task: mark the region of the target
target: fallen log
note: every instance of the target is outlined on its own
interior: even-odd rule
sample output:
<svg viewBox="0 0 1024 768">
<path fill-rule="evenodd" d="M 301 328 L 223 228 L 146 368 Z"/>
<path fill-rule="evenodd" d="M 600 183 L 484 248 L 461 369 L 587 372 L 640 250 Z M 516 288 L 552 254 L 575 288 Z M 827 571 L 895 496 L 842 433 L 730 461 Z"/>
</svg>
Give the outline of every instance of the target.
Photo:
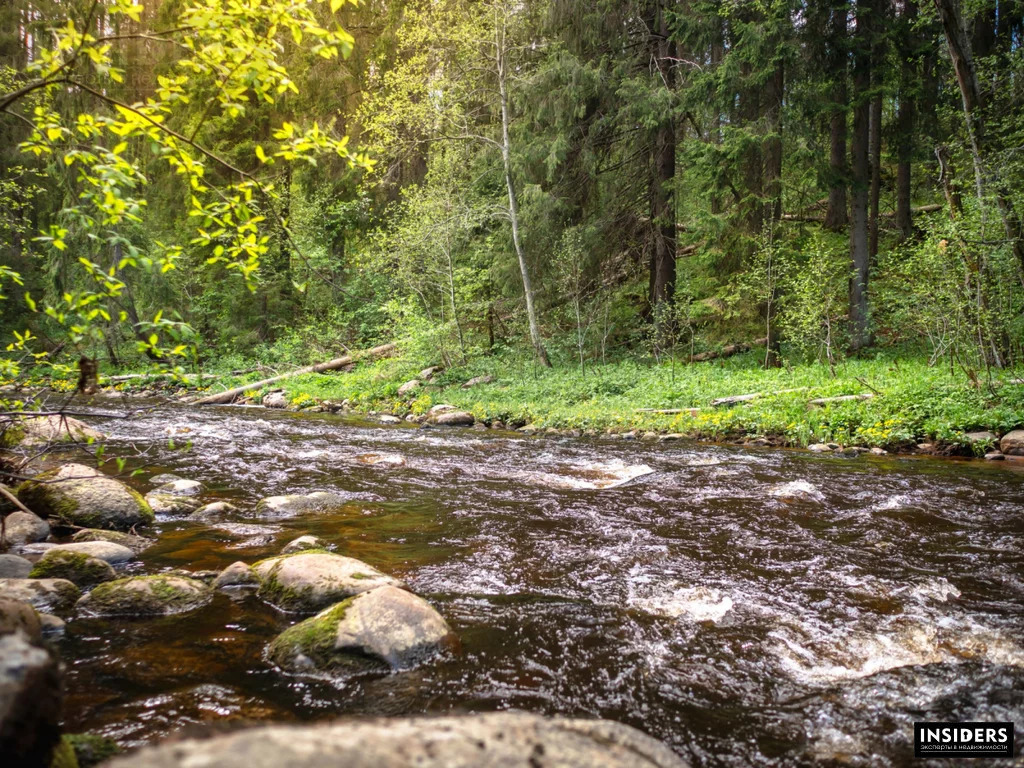
<svg viewBox="0 0 1024 768">
<path fill-rule="evenodd" d="M 356 353 L 317 364 L 297 369 L 293 371 L 231 389 L 224 392 L 206 396 L 192 401 L 192 404 L 200 405 L 229 403 L 239 396 L 253 390 L 259 389 L 297 375 L 308 373 L 319 373 L 337 369 L 356 362 L 359 358 L 385 356 L 395 350 L 395 344 L 386 344 L 371 349 L 362 353 Z"/>
<path fill-rule="evenodd" d="M 701 362 L 731 356 L 743 352 L 748 351 L 754 346 L 763 346 L 767 344 L 767 337 L 753 340 L 751 343 L 740 343 L 728 345 L 720 350 L 700 353 L 694 355 L 690 358 L 690 362 Z"/>
<path fill-rule="evenodd" d="M 845 402 L 850 401 L 865 400 L 874 398 L 876 394 L 870 393 L 864 393 L 862 394 L 847 395 L 814 399 L 808 401 L 809 405 L 820 406 L 835 402 Z"/>
</svg>

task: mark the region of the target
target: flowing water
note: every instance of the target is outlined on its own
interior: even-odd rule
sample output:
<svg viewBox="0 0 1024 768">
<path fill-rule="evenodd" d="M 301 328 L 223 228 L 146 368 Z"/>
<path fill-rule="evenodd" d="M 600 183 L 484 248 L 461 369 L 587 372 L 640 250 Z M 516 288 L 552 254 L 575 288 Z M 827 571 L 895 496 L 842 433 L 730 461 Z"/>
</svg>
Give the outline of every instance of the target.
<svg viewBox="0 0 1024 768">
<path fill-rule="evenodd" d="M 250 595 L 219 594 L 207 609 L 180 617 L 143 621 L 71 620 L 60 648 L 68 665 L 67 729 L 102 732 L 130 745 L 148 743 L 185 726 L 229 720 L 316 720 L 346 714 L 446 713 L 510 709 L 620 720 L 665 741 L 696 765 L 911 764 L 913 720 L 1012 720 L 1024 732 L 1024 471 L 977 462 L 862 457 L 851 459 L 774 450 L 525 437 L 500 433 L 379 426 L 328 415 L 298 415 L 240 407 L 197 409 L 161 406 L 130 419 L 90 418 L 111 437 L 107 455 L 136 455 L 127 465 L 144 471 L 129 481 L 145 492 L 149 475 L 168 470 L 206 484 L 209 500 L 228 499 L 244 510 L 235 521 L 210 525 L 169 518 L 158 521 L 159 540 L 132 570 L 214 569 L 276 553 L 290 539 L 308 532 L 398 578 L 437 607 L 461 637 L 461 651 L 409 672 L 330 680 L 287 677 L 264 662 L 264 645 L 298 618 L 277 612 Z M 252 510 L 262 496 L 315 490 L 337 491 L 351 499 L 343 513 L 279 521 L 260 520 Z M 400 454 L 406 465 L 366 465 L 355 457 L 366 452 Z M 618 487 L 602 487 L 625 469 L 637 477 Z"/>
</svg>

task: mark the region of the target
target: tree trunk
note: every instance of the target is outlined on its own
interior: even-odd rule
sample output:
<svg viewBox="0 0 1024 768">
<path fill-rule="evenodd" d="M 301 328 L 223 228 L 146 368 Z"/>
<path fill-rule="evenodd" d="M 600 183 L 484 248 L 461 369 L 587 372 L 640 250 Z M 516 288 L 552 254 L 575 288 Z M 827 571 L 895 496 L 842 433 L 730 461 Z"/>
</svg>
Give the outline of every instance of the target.
<svg viewBox="0 0 1024 768">
<path fill-rule="evenodd" d="M 768 198 L 764 217 L 773 221 L 781 221 L 782 211 L 782 108 L 784 89 L 784 65 L 780 55 L 774 70 L 765 87 L 766 104 L 770 135 L 764 145 L 765 175 L 765 191 Z"/>
<path fill-rule="evenodd" d="M 880 95 L 876 95 L 871 101 L 869 115 L 869 147 L 870 179 L 869 202 L 869 256 L 872 264 L 878 252 L 880 195 L 881 185 L 882 100 Z"/>
<path fill-rule="evenodd" d="M 651 202 L 652 249 L 650 269 L 650 302 L 656 323 L 664 325 L 664 312 L 670 305 L 673 298 L 676 274 L 676 225 L 673 183 L 675 175 L 675 155 L 676 147 L 675 126 L 671 113 L 663 116 L 654 136 L 652 152 Z M 663 10 L 660 2 L 655 4 L 651 41 L 651 47 L 656 65 L 656 75 L 662 82 L 657 86 L 671 90 L 673 76 L 671 67 L 670 44 Z"/>
<path fill-rule="evenodd" d="M 920 41 L 914 27 L 917 17 L 917 3 L 907 1 L 902 17 L 902 43 L 899 94 L 896 121 L 897 151 L 896 206 L 895 222 L 901 241 L 913 235 L 912 203 L 912 166 L 915 142 L 915 128 L 917 102 L 916 81 L 918 73 Z"/>
<path fill-rule="evenodd" d="M 836 232 L 844 230 L 849 220 L 847 208 L 847 109 L 848 105 L 846 40 L 849 11 L 848 0 L 844 0 L 832 9 L 829 20 L 826 64 L 829 74 L 833 79 L 831 94 L 832 109 L 830 119 L 829 196 L 824 226 Z"/>
<path fill-rule="evenodd" d="M 552 367 L 541 336 L 535 308 L 533 291 L 527 263 L 520 236 L 518 204 L 511 163 L 509 104 L 507 86 L 507 72 L 506 47 L 504 20 L 498 19 L 496 25 L 496 54 L 497 76 L 499 88 L 502 136 L 501 151 L 509 204 L 509 213 L 514 244 L 522 280 L 531 341 L 541 365 Z"/>
<path fill-rule="evenodd" d="M 868 278 L 870 263 L 869 232 L 869 186 L 870 180 L 869 157 L 870 121 L 871 28 L 872 0 L 859 0 L 857 5 L 853 71 L 853 127 L 851 143 L 851 178 L 852 186 L 850 244 L 852 272 L 850 291 L 850 347 L 855 351 L 868 345 Z"/>
</svg>

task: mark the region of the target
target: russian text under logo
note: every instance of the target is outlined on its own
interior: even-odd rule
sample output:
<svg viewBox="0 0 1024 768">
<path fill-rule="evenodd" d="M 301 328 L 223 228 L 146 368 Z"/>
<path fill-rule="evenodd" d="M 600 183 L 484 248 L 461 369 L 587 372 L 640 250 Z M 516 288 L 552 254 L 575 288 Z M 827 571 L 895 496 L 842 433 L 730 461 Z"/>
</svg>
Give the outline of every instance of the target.
<svg viewBox="0 0 1024 768">
<path fill-rule="evenodd" d="M 925 758 L 930 757 L 1012 757 L 1014 750 L 1014 722 L 914 722 L 914 747 L 915 757 Z"/>
</svg>

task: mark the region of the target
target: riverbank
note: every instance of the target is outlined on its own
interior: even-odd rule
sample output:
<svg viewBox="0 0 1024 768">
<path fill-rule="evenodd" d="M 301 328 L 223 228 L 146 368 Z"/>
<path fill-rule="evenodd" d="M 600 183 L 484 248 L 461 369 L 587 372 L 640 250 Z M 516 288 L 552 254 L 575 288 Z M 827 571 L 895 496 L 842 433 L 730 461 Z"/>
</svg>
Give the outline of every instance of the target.
<svg viewBox="0 0 1024 768">
<path fill-rule="evenodd" d="M 820 446 L 873 448 L 889 451 L 981 456 L 997 450 L 998 438 L 1024 425 L 1024 371 L 993 371 L 990 377 L 973 383 L 964 373 L 927 365 L 927 360 L 880 354 L 871 360 L 849 360 L 834 370 L 816 363 L 763 371 L 756 352 L 695 365 L 623 361 L 577 369 L 542 369 L 526 359 L 478 358 L 465 365 L 443 369 L 400 357 L 362 363 L 344 371 L 296 376 L 247 394 L 246 401 L 297 409 L 340 410 L 419 421 L 438 403 L 471 413 L 479 423 L 517 429 L 651 437 L 668 435 L 715 442 L 751 442 L 792 447 Z M 225 390 L 268 377 L 268 368 L 237 374 L 211 372 L 184 382 L 143 376 L 111 382 L 117 392 L 157 394 L 172 392 L 179 397 Z"/>
</svg>

